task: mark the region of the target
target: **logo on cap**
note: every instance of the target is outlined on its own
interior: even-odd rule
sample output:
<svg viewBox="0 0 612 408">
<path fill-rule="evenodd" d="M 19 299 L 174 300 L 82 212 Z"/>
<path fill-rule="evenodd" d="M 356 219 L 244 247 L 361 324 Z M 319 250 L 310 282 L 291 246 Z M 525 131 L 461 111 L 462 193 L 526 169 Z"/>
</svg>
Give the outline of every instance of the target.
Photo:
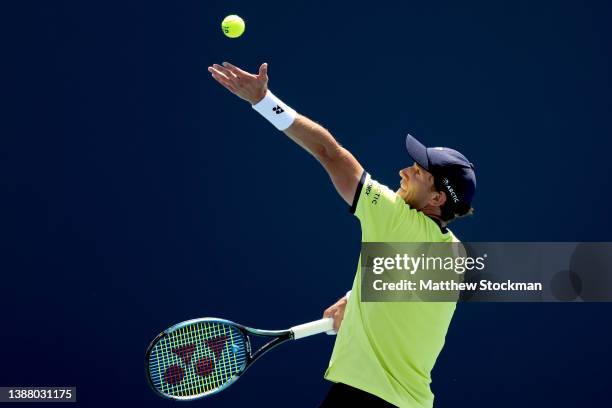
<svg viewBox="0 0 612 408">
<path fill-rule="evenodd" d="M 449 193 L 449 194 L 455 203 L 457 203 L 460 201 L 458 196 L 454 189 L 450 186 L 448 178 L 444 177 L 442 180 L 442 182 L 447 189 Z"/>
</svg>

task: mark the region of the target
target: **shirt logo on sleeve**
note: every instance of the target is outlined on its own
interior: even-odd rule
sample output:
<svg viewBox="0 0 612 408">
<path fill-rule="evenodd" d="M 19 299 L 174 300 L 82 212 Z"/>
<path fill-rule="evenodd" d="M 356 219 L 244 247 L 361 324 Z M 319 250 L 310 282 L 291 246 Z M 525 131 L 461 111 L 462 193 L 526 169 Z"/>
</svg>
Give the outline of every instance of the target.
<svg viewBox="0 0 612 408">
<path fill-rule="evenodd" d="M 380 193 L 380 189 L 378 189 L 376 193 L 373 196 L 372 204 L 375 205 L 377 204 L 381 194 Z"/>
<path fill-rule="evenodd" d="M 374 205 L 377 205 L 379 198 L 380 200 L 381 191 L 380 187 L 378 188 L 377 188 L 372 197 L 373 197 L 372 201 L 370 202 Z M 366 196 L 370 196 L 372 192 L 372 186 L 373 188 L 372 182 L 369 182 L 366 186 L 365 192 Z"/>
</svg>

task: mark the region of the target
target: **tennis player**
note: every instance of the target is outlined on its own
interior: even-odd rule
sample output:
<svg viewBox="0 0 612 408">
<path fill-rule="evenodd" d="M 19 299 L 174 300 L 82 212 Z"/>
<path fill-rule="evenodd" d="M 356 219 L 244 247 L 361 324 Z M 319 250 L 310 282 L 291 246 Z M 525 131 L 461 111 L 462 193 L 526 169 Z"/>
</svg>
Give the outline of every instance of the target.
<svg viewBox="0 0 612 408">
<path fill-rule="evenodd" d="M 339 194 L 361 222 L 362 242 L 458 242 L 447 226 L 448 222 L 473 212 L 471 203 L 475 192 L 476 182 L 473 165 L 460 153 L 450 148 L 428 148 L 408 134 L 405 142 L 408 153 L 415 163 L 399 171 L 400 186 L 395 192 L 374 180 L 362 167 L 352 154 L 338 143 L 326 129 L 294 110 L 268 90 L 267 64 L 262 64 L 257 74 L 251 74 L 228 63 L 207 68 L 214 79 L 234 94 L 250 103 L 253 108 L 294 141 L 314 156 L 326 170 Z M 424 408 L 433 406 L 434 396 L 430 389 L 431 371 L 442 348 L 455 307 L 455 302 L 361 302 L 360 258 L 351 292 L 325 311 L 324 316 L 333 317 L 338 334 L 325 378 L 334 383 L 320 407 L 378 407 L 391 406 Z"/>
</svg>

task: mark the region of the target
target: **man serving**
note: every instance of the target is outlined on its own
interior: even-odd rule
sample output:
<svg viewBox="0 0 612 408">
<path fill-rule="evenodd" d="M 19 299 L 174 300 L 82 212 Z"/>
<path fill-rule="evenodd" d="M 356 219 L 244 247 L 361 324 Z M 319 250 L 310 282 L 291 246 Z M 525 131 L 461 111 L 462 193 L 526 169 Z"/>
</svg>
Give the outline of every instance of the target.
<svg viewBox="0 0 612 408">
<path fill-rule="evenodd" d="M 464 155 L 450 148 L 428 148 L 408 134 L 405 146 L 414 164 L 399 171 L 400 187 L 396 192 L 377 182 L 366 172 L 352 154 L 338 143 L 329 131 L 291 108 L 268 90 L 267 64 L 261 64 L 258 74 L 251 74 L 226 62 L 221 65 L 214 64 L 208 69 L 214 79 L 234 94 L 250 103 L 254 109 L 315 157 L 327 171 L 337 191 L 360 221 L 363 242 L 459 242 L 446 225 L 453 220 L 473 212 L 472 201 L 476 187 L 474 168 Z M 334 326 L 338 334 L 325 378 L 335 383 L 320 406 L 329 407 L 362 406 L 369 407 L 399 406 L 409 408 L 432 407 L 434 396 L 430 389 L 431 371 L 440 352 L 455 308 L 455 302 L 361 302 L 361 258 L 351 291 L 324 312 L 324 316 L 334 318 Z"/>
</svg>

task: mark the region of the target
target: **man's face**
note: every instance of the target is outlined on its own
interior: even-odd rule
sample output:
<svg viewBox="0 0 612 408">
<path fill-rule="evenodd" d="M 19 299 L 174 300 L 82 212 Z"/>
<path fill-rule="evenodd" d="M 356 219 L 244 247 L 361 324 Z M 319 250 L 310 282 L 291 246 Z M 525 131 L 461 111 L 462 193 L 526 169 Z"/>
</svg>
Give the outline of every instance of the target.
<svg viewBox="0 0 612 408">
<path fill-rule="evenodd" d="M 435 187 L 433 175 L 416 163 L 411 166 L 400 170 L 399 174 L 401 178 L 400 186 L 396 193 L 408 204 L 413 208 L 418 210 L 423 209 L 426 205 L 431 204 L 431 201 L 437 193 Z"/>
</svg>

